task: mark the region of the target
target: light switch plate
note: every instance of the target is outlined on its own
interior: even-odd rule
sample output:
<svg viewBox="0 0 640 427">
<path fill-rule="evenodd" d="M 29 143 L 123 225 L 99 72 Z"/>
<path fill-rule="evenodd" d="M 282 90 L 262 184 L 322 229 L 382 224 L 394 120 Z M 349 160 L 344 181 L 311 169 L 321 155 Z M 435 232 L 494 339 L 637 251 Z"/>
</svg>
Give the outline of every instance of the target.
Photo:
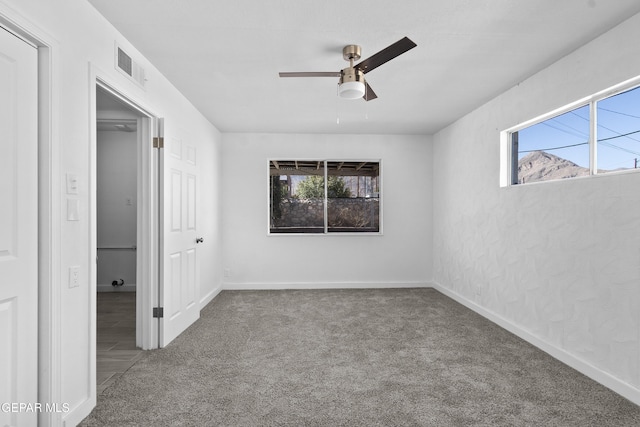
<svg viewBox="0 0 640 427">
<path fill-rule="evenodd" d="M 67 194 L 78 194 L 78 178 L 76 174 L 68 173 L 66 175 L 66 190 Z"/>
<path fill-rule="evenodd" d="M 71 288 L 79 287 L 80 273 L 80 267 L 78 266 L 73 266 L 69 267 L 69 281 L 68 285 L 70 289 Z"/>
<path fill-rule="evenodd" d="M 67 199 L 67 220 L 70 221 L 79 221 L 79 213 L 80 207 L 79 209 L 80 204 L 78 199 Z"/>
</svg>

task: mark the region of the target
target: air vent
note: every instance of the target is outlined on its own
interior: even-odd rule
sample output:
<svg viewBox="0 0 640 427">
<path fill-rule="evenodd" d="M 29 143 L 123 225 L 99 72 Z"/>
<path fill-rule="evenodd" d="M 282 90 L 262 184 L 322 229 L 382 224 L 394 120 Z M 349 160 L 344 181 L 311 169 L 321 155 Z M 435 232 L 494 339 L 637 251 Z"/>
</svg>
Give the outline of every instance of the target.
<svg viewBox="0 0 640 427">
<path fill-rule="evenodd" d="M 116 45 L 116 69 L 123 73 L 142 87 L 146 86 L 145 85 L 145 74 L 144 69 L 135 62 L 130 55 L 125 52 L 122 48 Z"/>
<path fill-rule="evenodd" d="M 133 76 L 132 71 L 132 60 L 130 56 L 125 53 L 122 49 L 118 47 L 117 50 L 117 66 L 128 75 L 131 77 Z"/>
</svg>

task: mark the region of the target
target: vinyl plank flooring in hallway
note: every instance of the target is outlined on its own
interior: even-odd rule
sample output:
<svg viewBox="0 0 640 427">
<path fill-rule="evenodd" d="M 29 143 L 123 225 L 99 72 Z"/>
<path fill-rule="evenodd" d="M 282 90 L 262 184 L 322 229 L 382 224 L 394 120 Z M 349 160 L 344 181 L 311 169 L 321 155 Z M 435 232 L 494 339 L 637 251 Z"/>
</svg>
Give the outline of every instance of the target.
<svg viewBox="0 0 640 427">
<path fill-rule="evenodd" d="M 135 341 L 136 331 L 136 292 L 99 292 L 97 296 L 97 390 L 99 395 L 142 356 L 142 350 L 136 347 Z"/>
</svg>

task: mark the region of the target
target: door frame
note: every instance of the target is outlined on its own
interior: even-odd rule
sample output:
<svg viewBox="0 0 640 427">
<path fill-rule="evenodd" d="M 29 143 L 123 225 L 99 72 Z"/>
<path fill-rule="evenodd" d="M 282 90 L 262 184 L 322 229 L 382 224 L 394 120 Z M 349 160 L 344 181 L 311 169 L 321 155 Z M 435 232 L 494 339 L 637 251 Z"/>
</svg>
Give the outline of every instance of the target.
<svg viewBox="0 0 640 427">
<path fill-rule="evenodd" d="M 97 122 L 96 99 L 96 90 L 98 86 L 139 113 L 137 139 L 137 194 L 136 309 L 136 345 L 145 350 L 158 348 L 158 319 L 154 319 L 152 314 L 158 300 L 159 242 L 158 152 L 151 146 L 155 132 L 154 125 L 157 117 L 147 108 L 126 90 L 111 80 L 96 65 L 90 64 L 90 127 L 91 131 L 90 146 L 90 178 L 89 193 L 90 249 L 91 253 L 90 272 L 90 290 L 92 297 L 92 316 L 95 316 L 96 307 L 95 298 L 97 291 L 97 181 L 96 177 L 97 141 L 96 126 Z M 95 343 L 95 317 L 93 320 L 91 343 Z M 95 366 L 92 366 L 92 373 L 95 373 Z M 95 351 L 93 358 L 95 365 Z M 92 390 L 96 388 L 93 383 Z"/>
<path fill-rule="evenodd" d="M 38 54 L 38 172 L 38 329 L 38 402 L 61 402 L 61 341 L 60 330 L 61 308 L 60 293 L 56 291 L 61 286 L 60 250 L 61 237 L 58 225 L 61 219 L 61 200 L 53 195 L 60 194 L 59 163 L 60 143 L 57 130 L 57 123 L 54 117 L 54 105 L 59 97 L 57 85 L 54 81 L 54 71 L 57 60 L 58 42 L 45 31 L 5 4 L 0 3 L 0 25 L 37 48 Z M 38 414 L 38 426 L 61 425 L 63 414 L 55 411 L 49 412 L 43 411 Z"/>
</svg>

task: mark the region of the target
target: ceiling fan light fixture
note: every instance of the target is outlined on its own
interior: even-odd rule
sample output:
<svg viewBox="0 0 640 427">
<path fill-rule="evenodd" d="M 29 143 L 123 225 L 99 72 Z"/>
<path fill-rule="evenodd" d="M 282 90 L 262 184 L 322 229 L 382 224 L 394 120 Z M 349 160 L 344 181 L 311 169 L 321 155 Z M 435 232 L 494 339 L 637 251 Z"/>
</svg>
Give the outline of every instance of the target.
<svg viewBox="0 0 640 427">
<path fill-rule="evenodd" d="M 338 87 L 338 93 L 341 98 L 348 99 L 355 99 L 362 98 L 365 94 L 364 74 L 359 70 L 350 67 L 343 70 Z"/>
<path fill-rule="evenodd" d="M 340 97 L 346 99 L 355 99 L 362 98 L 365 93 L 365 86 L 363 82 L 358 82 L 355 81 L 351 82 L 344 82 L 339 85 L 338 92 Z"/>
</svg>

